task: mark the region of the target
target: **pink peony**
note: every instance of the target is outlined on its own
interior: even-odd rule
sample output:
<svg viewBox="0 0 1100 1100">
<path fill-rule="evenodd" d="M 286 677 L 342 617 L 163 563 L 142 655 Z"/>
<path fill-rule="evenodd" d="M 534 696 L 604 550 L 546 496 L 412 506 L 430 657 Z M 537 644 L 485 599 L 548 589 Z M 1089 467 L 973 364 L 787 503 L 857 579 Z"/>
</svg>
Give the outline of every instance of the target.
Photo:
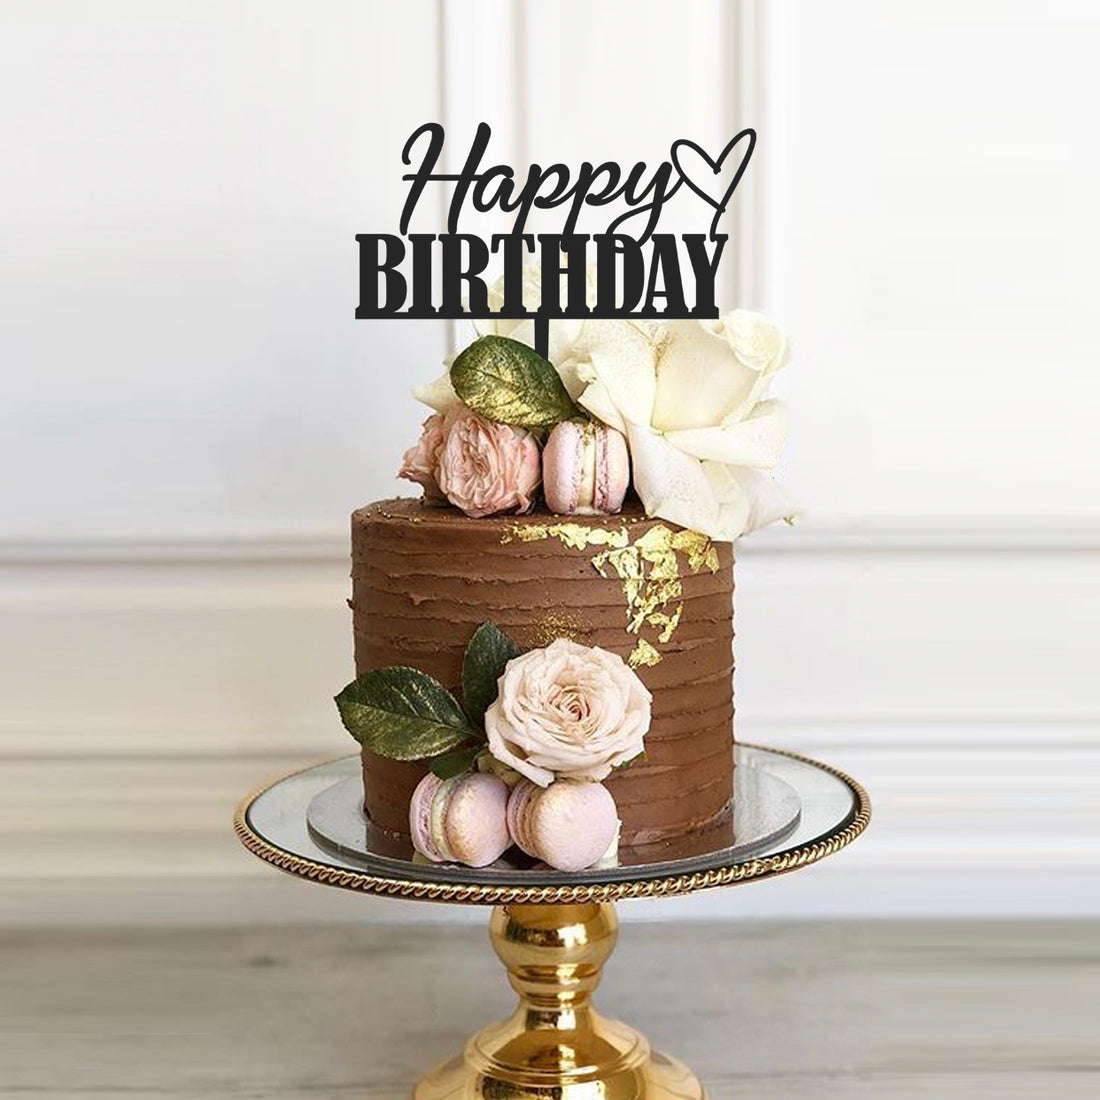
<svg viewBox="0 0 1100 1100">
<path fill-rule="evenodd" d="M 398 476 L 417 483 L 423 487 L 425 499 L 432 502 L 442 502 L 445 498 L 439 487 L 436 472 L 439 454 L 444 442 L 444 416 L 435 413 L 423 422 L 421 435 L 416 444 L 405 452 Z"/>
<path fill-rule="evenodd" d="M 443 443 L 438 453 L 435 474 L 439 488 L 450 502 L 471 517 L 478 518 L 506 511 L 525 512 L 533 506 L 535 492 L 541 480 L 541 468 L 538 444 L 529 432 L 485 420 L 462 404 L 448 411 L 442 424 Z"/>
<path fill-rule="evenodd" d="M 633 670 L 617 655 L 596 647 L 588 647 L 560 638 L 546 648 L 533 650 L 509 661 L 498 682 L 499 694 L 484 716 L 490 752 L 498 760 L 545 788 L 557 778 L 603 780 L 616 767 L 641 754 L 651 718 L 651 695 Z"/>
</svg>

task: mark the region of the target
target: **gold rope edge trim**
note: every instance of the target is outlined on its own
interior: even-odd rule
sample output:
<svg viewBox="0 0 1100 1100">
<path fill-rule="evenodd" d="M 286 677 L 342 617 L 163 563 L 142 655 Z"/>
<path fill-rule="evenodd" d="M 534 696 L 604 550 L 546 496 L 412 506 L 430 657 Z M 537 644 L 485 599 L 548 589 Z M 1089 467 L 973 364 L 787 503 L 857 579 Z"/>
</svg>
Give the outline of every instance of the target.
<svg viewBox="0 0 1100 1100">
<path fill-rule="evenodd" d="M 647 897 L 668 897 L 774 877 L 822 860 L 848 846 L 866 829 L 871 817 L 871 801 L 864 786 L 839 769 L 795 752 L 744 742 L 741 747 L 764 750 L 815 767 L 841 780 L 855 796 L 855 811 L 846 827 L 833 835 L 777 855 L 754 859 L 737 865 L 700 872 L 625 882 L 547 886 L 534 886 L 431 883 L 391 878 L 320 864 L 272 846 L 251 829 L 247 822 L 247 812 L 255 800 L 278 782 L 319 765 L 315 765 L 282 775 L 257 787 L 238 804 L 233 818 L 234 830 L 242 845 L 257 857 L 287 873 L 319 883 L 353 891 L 416 900 L 479 905 L 524 904 L 579 904 Z"/>
</svg>

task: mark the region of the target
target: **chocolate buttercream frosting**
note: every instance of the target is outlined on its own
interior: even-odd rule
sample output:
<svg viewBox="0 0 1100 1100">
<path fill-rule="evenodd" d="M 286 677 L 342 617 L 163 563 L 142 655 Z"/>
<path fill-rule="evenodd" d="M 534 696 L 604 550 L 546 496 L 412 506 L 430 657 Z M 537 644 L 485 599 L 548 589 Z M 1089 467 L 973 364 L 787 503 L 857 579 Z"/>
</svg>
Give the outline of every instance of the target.
<svg viewBox="0 0 1100 1100">
<path fill-rule="evenodd" d="M 653 694 L 652 723 L 645 742 L 645 758 L 615 773 L 607 782 L 623 821 L 622 844 L 635 846 L 665 841 L 713 826 L 729 815 L 733 783 L 732 611 L 733 555 L 731 544 L 716 544 L 666 521 L 646 518 L 637 505 L 616 516 L 560 517 L 544 513 L 472 519 L 453 509 L 397 498 L 369 505 L 352 515 L 352 606 L 357 674 L 388 665 L 408 665 L 432 675 L 460 698 L 462 655 L 477 625 L 491 619 L 524 650 L 547 645 L 560 635 L 614 652 L 628 662 Z M 384 758 L 362 751 L 366 810 L 375 826 L 395 833 L 408 834 L 408 800 L 427 767 Z"/>
</svg>

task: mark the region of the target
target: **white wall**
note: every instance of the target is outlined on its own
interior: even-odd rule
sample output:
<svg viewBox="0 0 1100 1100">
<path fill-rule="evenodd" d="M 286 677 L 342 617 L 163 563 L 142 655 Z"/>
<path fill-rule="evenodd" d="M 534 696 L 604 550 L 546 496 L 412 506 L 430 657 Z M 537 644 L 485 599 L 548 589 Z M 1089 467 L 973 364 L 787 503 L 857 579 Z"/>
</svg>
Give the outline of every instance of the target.
<svg viewBox="0 0 1100 1100">
<path fill-rule="evenodd" d="M 336 534 L 357 502 L 393 491 L 395 461 L 418 420 L 407 393 L 411 378 L 436 371 L 444 350 L 443 330 L 427 323 L 354 322 L 358 297 L 356 232 L 390 230 L 404 200 L 399 153 L 415 126 L 439 113 L 437 5 L 429 0 L 401 4 L 110 0 L 93 5 L 49 1 L 5 5 L 0 43 L 0 146 L 4 151 L 0 281 L 4 376 L 0 410 L 0 469 L 5 470 L 0 536 L 11 540 L 168 539 Z"/>
<path fill-rule="evenodd" d="M 1100 155 L 1085 133 L 1100 87 L 1094 56 L 1100 36 L 1100 13 L 1093 4 L 937 0 L 908 5 L 842 0 L 827 4 L 784 2 L 768 5 L 767 121 L 763 142 L 769 182 L 764 230 L 767 304 L 791 326 L 804 354 L 787 383 L 798 418 L 790 458 L 791 471 L 821 517 L 883 521 L 884 517 L 983 528 L 993 523 L 1048 531 L 1100 524 L 1100 449 L 1094 443 L 1100 395 L 1093 317 L 1100 227 L 1095 201 L 1100 174 Z"/>
<path fill-rule="evenodd" d="M 746 540 L 738 564 L 738 718 L 741 735 L 819 754 L 865 779 L 877 804 L 873 830 L 841 858 L 775 883 L 649 910 L 741 914 L 1096 911 L 1098 730 L 1093 634 L 1100 609 L 1098 455 L 1091 424 L 1100 401 L 1090 307 L 1100 221 L 1089 203 L 1100 165 L 1083 117 L 1099 91 L 1100 16 L 1088 5 L 851 3 L 389 3 L 143 4 L 111 0 L 96 6 L 47 3 L 0 8 L 0 148 L 6 149 L 0 210 L 0 494 L 0 828 L 19 841 L 0 854 L 0 919 L 203 919 L 388 915 L 394 908 L 277 879 L 237 848 L 227 829 L 228 806 L 258 777 L 347 747 L 329 701 L 352 667 L 346 596 L 346 512 L 397 487 L 391 473 L 419 418 L 406 388 L 433 375 L 449 337 L 441 323 L 355 322 L 355 232 L 392 227 L 401 202 L 399 147 L 416 124 L 441 117 L 460 146 L 484 117 L 504 159 L 658 159 L 682 135 L 716 147 L 743 125 L 757 125 L 762 140 L 730 225 L 738 249 L 725 275 L 732 299 L 773 312 L 795 336 L 797 359 L 781 384 L 797 415 L 786 475 L 810 506 L 805 524 Z"/>
</svg>

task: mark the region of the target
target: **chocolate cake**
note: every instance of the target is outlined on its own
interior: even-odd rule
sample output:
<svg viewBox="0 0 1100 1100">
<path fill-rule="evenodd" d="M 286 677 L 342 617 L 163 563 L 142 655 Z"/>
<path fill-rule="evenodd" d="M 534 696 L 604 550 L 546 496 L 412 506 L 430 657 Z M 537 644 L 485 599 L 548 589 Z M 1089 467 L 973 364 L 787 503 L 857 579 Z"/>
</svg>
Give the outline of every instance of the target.
<svg viewBox="0 0 1100 1100">
<path fill-rule="evenodd" d="M 652 719 L 643 756 L 607 779 L 622 821 L 621 843 L 636 846 L 682 837 L 723 821 L 730 812 L 733 773 L 732 624 L 733 552 L 730 542 L 717 542 L 661 519 L 647 518 L 636 503 L 618 515 L 558 516 L 544 512 L 471 519 L 454 508 L 397 498 L 369 505 L 352 514 L 352 604 L 357 675 L 386 666 L 410 666 L 434 677 L 445 687 L 458 692 L 464 650 L 478 625 L 491 619 L 524 651 L 565 637 L 621 655 L 652 693 Z M 377 827 L 407 836 L 411 795 L 429 764 L 391 759 L 362 750 L 366 812 Z"/>
</svg>

